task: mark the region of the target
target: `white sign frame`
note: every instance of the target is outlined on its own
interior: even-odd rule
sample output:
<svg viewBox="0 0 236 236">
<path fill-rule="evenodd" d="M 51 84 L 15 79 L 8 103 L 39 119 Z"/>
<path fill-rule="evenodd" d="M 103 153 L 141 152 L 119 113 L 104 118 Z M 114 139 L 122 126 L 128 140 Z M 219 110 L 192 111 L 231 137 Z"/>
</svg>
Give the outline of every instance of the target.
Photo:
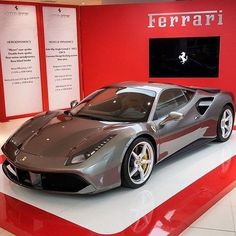
<svg viewBox="0 0 236 236">
<path fill-rule="evenodd" d="M 0 40 L 0 50 L 2 67 L 3 83 L 5 105 L 6 117 L 16 116 L 40 112 L 43 110 L 41 81 L 40 64 L 39 53 L 38 38 L 37 25 L 36 6 L 26 5 L 0 4 L 0 27 L 1 31 Z"/>
<path fill-rule="evenodd" d="M 68 108 L 71 101 L 74 100 L 80 100 L 80 88 L 79 65 L 78 33 L 77 32 L 77 15 L 76 8 L 71 8 L 65 7 L 61 8 L 55 7 L 43 7 L 43 16 L 44 30 L 47 76 L 49 110 Z"/>
</svg>

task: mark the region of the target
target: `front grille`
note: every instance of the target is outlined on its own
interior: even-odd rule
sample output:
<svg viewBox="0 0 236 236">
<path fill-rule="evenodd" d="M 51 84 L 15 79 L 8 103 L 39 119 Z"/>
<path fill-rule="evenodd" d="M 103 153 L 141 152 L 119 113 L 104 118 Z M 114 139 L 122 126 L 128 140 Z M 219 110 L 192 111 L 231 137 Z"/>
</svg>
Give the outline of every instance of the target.
<svg viewBox="0 0 236 236">
<path fill-rule="evenodd" d="M 55 173 L 42 173 L 41 176 L 43 189 L 48 190 L 70 192 L 77 192 L 81 190 L 89 185 L 87 182 L 77 175 L 75 174 L 59 173 L 61 174 Z"/>
<path fill-rule="evenodd" d="M 6 160 L 5 161 L 2 167 L 4 172 L 7 176 L 9 179 L 18 184 L 28 187 L 37 189 L 41 189 L 49 191 L 68 192 L 74 193 L 72 192 L 78 192 L 89 185 L 84 179 L 79 176 L 75 174 L 67 173 L 46 173 L 48 172 L 38 173 L 32 172 L 25 170 L 17 168 L 11 164 Z"/>
</svg>

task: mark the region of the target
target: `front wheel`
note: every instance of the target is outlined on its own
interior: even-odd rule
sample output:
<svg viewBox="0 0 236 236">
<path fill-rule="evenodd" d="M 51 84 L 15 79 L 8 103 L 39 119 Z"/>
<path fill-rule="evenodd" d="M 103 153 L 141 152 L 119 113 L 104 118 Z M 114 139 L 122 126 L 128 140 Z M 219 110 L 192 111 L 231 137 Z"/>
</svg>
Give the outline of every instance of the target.
<svg viewBox="0 0 236 236">
<path fill-rule="evenodd" d="M 226 105 L 223 109 L 219 118 L 217 128 L 217 141 L 222 142 L 223 142 L 227 141 L 230 137 L 232 132 L 234 120 L 234 116 L 232 108 L 230 106 Z"/>
<path fill-rule="evenodd" d="M 138 138 L 131 144 L 126 153 L 123 162 L 121 172 L 121 177 L 122 185 L 126 187 L 133 188 L 137 188 L 142 186 L 149 178 L 151 174 L 153 168 L 155 157 L 155 151 L 153 146 L 151 142 L 146 138 Z"/>
</svg>

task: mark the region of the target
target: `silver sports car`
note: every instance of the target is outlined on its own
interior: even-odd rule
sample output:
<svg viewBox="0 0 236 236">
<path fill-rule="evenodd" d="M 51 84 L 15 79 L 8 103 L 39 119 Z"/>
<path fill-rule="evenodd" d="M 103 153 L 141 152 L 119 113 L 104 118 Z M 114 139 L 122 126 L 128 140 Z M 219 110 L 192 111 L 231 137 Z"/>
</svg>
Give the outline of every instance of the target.
<svg viewBox="0 0 236 236">
<path fill-rule="evenodd" d="M 7 140 L 2 149 L 6 157 L 3 167 L 3 171 L 9 179 L 18 184 L 26 187 L 50 191 L 81 194 L 96 193 L 114 188 L 120 185 L 131 188 L 137 188 L 141 186 L 149 179 L 154 165 L 177 152 L 201 145 L 206 142 L 214 140 L 221 142 L 227 141 L 232 133 L 234 118 L 234 106 L 232 94 L 216 89 L 185 87 L 171 84 L 149 83 L 134 83 L 121 83 L 102 88 L 94 92 L 79 103 L 74 100 L 71 104 L 71 109 L 64 111 L 51 111 L 40 114 L 32 118 L 25 123 Z"/>
</svg>

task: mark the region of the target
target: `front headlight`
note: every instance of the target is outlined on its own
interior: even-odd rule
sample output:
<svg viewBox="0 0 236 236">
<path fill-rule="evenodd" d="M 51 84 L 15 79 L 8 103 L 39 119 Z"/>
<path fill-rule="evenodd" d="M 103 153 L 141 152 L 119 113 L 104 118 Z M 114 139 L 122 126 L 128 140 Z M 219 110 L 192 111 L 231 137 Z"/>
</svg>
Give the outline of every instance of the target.
<svg viewBox="0 0 236 236">
<path fill-rule="evenodd" d="M 105 145 L 114 137 L 117 135 L 110 135 L 103 139 L 99 142 L 95 144 L 90 146 L 90 147 L 75 154 L 69 154 L 69 157 L 66 162 L 65 165 L 70 165 L 77 164 L 81 163 L 92 156 Z"/>
<path fill-rule="evenodd" d="M 86 160 L 87 159 L 84 154 L 79 154 L 81 155 L 75 156 L 71 159 L 71 164 L 77 164 L 82 162 Z"/>
</svg>

